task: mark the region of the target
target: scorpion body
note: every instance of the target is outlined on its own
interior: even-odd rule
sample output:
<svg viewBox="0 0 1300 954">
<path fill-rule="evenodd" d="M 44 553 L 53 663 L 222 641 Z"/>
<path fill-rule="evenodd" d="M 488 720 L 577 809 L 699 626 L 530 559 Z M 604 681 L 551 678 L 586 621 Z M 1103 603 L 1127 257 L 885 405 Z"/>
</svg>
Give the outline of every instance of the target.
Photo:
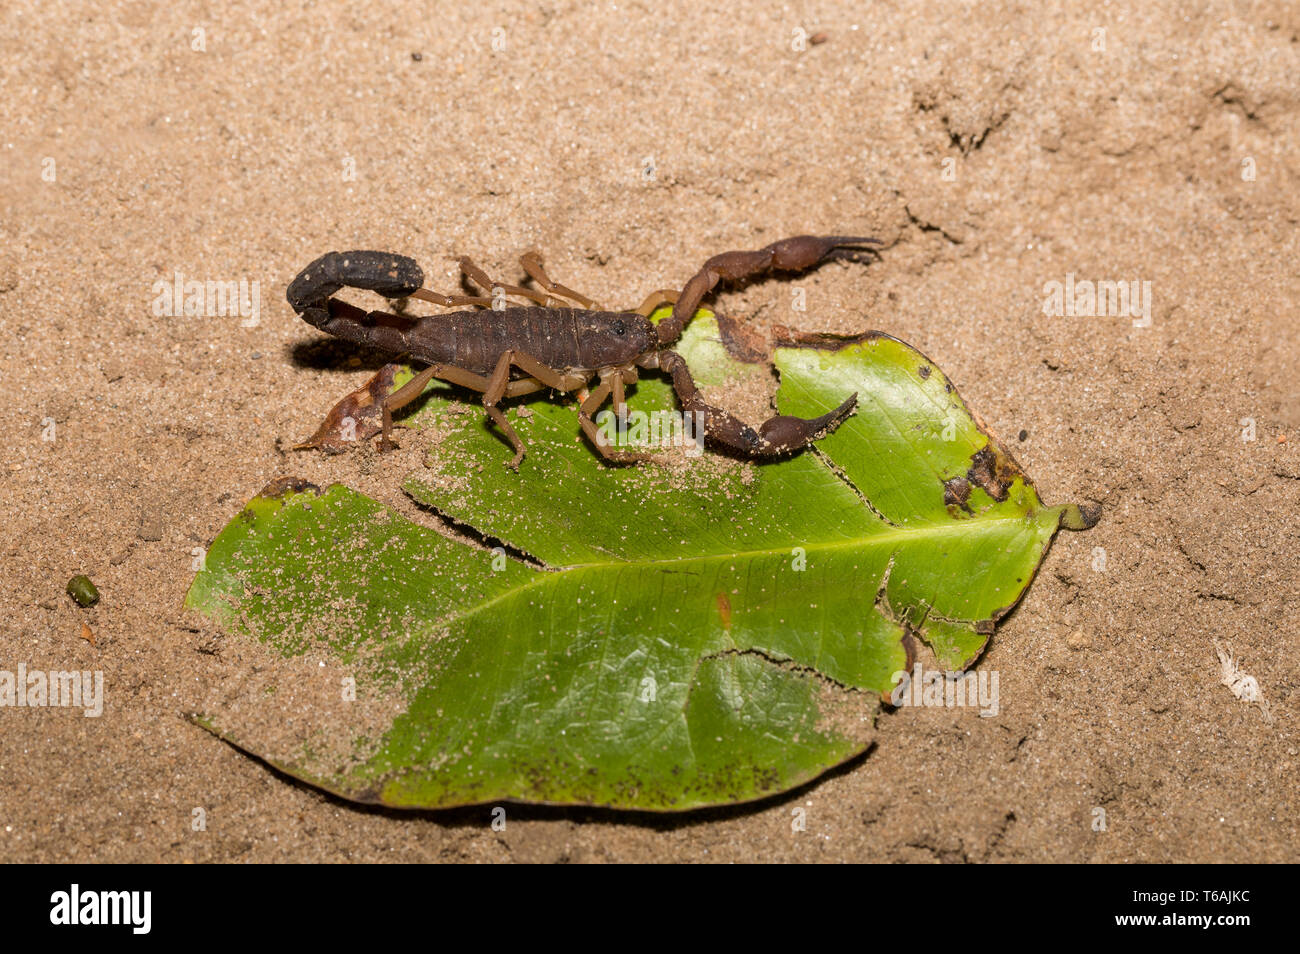
<svg viewBox="0 0 1300 954">
<path fill-rule="evenodd" d="M 417 359 L 427 365 L 414 379 L 383 399 L 381 449 L 391 448 L 392 411 L 415 399 L 434 377 L 481 392 L 484 409 L 515 448 L 508 466 L 517 468 L 526 451 L 498 405 L 501 400 L 549 388 L 563 392 L 579 391 L 595 377 L 598 383 L 580 404 L 578 416 L 583 431 L 606 459 L 623 464 L 646 456 L 608 448 L 591 416 L 611 396 L 620 418 L 626 417 L 625 388 L 637 380 L 638 368 L 667 371 L 685 412 L 699 414 L 706 441 L 748 458 L 774 457 L 799 449 L 849 416 L 856 404 L 856 393 L 830 412 L 812 420 L 777 414 L 755 431 L 728 412 L 704 403 L 682 357 L 670 349 L 703 299 L 721 280 L 737 281 L 770 270 L 800 271 L 818 264 L 834 249 L 875 242 L 864 238 L 799 236 L 750 252 L 728 252 L 710 259 L 680 292 L 653 292 L 636 311 L 602 311 L 592 300 L 550 280 L 535 252 L 521 258 L 522 267 L 546 292 L 496 283 L 466 258 L 460 264 L 465 276 L 493 294 L 493 298 L 442 294 L 423 288 L 423 272 L 411 258 L 377 251 L 331 252 L 314 261 L 295 278 L 286 292 L 290 304 L 305 321 L 333 336 Z M 366 311 L 332 296 L 343 286 L 371 290 L 389 298 L 417 298 L 447 307 L 472 306 L 478 309 L 409 318 L 381 311 Z M 673 313 L 655 326 L 647 316 L 663 303 L 673 303 Z M 506 304 L 506 295 L 528 299 L 529 305 Z"/>
<path fill-rule="evenodd" d="M 522 350 L 549 367 L 564 371 L 595 373 L 603 368 L 630 363 L 655 347 L 654 325 L 640 314 L 531 306 L 425 315 L 412 321 L 381 312 L 350 314 L 336 303 L 329 321 L 317 327 L 331 335 L 396 353 L 405 353 L 422 362 L 456 367 L 480 374 L 491 374 L 505 351 Z"/>
</svg>

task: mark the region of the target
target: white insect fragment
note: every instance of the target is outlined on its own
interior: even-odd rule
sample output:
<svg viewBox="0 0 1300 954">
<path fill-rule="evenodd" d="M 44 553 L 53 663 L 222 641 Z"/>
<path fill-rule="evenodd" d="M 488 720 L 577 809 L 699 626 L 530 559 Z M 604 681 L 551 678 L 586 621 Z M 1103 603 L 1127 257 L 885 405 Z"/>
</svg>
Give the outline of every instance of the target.
<svg viewBox="0 0 1300 954">
<path fill-rule="evenodd" d="M 1213 641 L 1220 665 L 1222 684 L 1228 687 L 1237 699 L 1244 702 L 1257 704 L 1260 708 L 1266 723 L 1271 725 L 1273 720 L 1269 704 L 1264 698 L 1256 678 L 1240 670 L 1232 654 L 1232 648 L 1229 643 L 1225 648 L 1216 637 Z"/>
</svg>

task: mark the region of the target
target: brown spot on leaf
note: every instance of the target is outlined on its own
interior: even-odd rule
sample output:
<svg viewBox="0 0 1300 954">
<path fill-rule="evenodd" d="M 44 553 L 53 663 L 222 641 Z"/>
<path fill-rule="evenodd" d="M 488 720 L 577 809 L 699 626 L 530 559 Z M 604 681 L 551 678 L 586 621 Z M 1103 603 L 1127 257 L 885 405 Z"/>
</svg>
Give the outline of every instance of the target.
<svg viewBox="0 0 1300 954">
<path fill-rule="evenodd" d="M 1024 476 L 1014 460 L 991 440 L 986 446 L 972 455 L 972 465 L 966 475 L 969 482 L 983 489 L 990 497 L 999 502 L 1007 499 L 1009 485 L 1016 479 Z"/>
<path fill-rule="evenodd" d="M 1102 513 L 1102 506 L 1099 502 L 1090 504 L 1066 506 L 1061 513 L 1060 524 L 1064 528 L 1077 531 L 1089 529 L 1099 521 Z"/>
<path fill-rule="evenodd" d="M 929 377 L 932 369 L 927 365 L 923 365 L 918 368 L 918 373 L 923 380 Z"/>
<path fill-rule="evenodd" d="M 968 504 L 971 488 L 969 481 L 965 477 L 958 476 L 947 480 L 944 484 L 944 503 L 952 513 L 954 508 L 959 508 L 969 514 L 973 513 Z"/>
<path fill-rule="evenodd" d="M 732 608 L 728 596 L 721 592 L 717 594 L 717 603 L 719 614 L 724 630 L 730 631 L 732 620 Z"/>
</svg>

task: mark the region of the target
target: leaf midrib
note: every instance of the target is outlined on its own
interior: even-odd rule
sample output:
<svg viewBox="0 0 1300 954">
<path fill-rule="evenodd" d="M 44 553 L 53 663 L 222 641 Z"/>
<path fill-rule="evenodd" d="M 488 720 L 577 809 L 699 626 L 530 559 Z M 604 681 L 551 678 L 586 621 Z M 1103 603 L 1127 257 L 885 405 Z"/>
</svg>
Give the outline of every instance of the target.
<svg viewBox="0 0 1300 954">
<path fill-rule="evenodd" d="M 779 547 L 653 560 L 623 560 L 573 564 L 551 570 L 535 570 L 536 575 L 523 585 L 509 588 L 469 608 L 441 618 L 438 622 L 440 627 L 472 617 L 498 603 L 537 586 L 547 585 L 567 573 L 578 571 L 689 564 L 734 559 L 744 559 L 787 553 L 788 547 Z M 934 524 L 918 530 L 891 529 L 864 537 L 856 537 L 843 541 L 814 543 L 804 546 L 805 552 L 823 552 L 857 548 L 883 541 L 943 535 L 959 530 L 968 530 L 968 525 L 964 523 Z M 1026 523 L 1026 516 L 976 518 L 971 522 L 977 524 L 981 532 L 991 524 L 1014 522 Z M 1043 508 L 1040 513 L 1057 508 Z"/>
</svg>

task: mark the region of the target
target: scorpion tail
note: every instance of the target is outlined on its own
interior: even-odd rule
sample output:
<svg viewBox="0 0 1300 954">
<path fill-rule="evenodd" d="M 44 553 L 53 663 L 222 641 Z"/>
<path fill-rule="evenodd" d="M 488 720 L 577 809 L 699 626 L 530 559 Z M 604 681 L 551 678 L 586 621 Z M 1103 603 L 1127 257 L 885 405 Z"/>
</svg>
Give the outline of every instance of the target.
<svg viewBox="0 0 1300 954">
<path fill-rule="evenodd" d="M 413 320 L 382 311 L 367 312 L 338 298 L 329 298 L 322 307 L 308 307 L 300 314 L 303 319 L 327 334 L 351 342 L 394 353 L 408 352 L 411 347 L 409 333 Z"/>
<path fill-rule="evenodd" d="M 318 327 L 329 319 L 327 304 L 328 298 L 344 286 L 370 290 L 389 298 L 407 297 L 422 286 L 424 279 L 422 270 L 413 259 L 390 253 L 360 250 L 345 252 L 331 252 L 318 258 L 299 273 L 287 288 L 286 296 L 291 307 L 305 320 Z"/>
</svg>

